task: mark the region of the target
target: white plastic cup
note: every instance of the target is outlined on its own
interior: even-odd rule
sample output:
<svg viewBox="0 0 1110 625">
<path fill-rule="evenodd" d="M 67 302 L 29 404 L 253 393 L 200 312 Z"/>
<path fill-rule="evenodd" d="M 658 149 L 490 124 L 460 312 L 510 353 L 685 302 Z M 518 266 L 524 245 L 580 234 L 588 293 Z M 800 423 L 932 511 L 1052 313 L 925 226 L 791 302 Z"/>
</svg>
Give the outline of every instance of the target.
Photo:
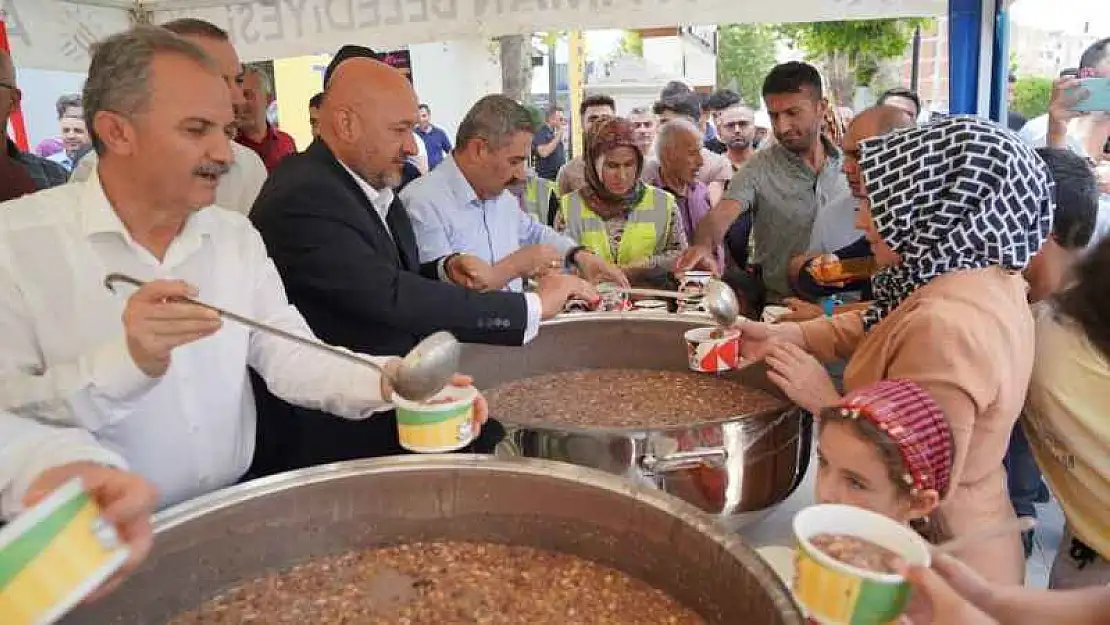
<svg viewBox="0 0 1110 625">
<path fill-rule="evenodd" d="M 689 368 L 695 372 L 706 373 L 718 373 L 738 368 L 740 360 L 740 330 L 733 328 L 704 327 L 691 329 L 684 334 L 687 350 Z M 722 336 L 715 337 L 716 332 Z"/>
</svg>

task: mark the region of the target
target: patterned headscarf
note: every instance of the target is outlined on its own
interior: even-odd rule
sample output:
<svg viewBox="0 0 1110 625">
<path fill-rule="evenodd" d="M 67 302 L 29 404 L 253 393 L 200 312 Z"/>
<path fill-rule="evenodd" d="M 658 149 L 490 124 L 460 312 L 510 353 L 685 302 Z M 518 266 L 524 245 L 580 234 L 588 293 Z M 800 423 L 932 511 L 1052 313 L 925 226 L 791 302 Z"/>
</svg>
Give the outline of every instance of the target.
<svg viewBox="0 0 1110 625">
<path fill-rule="evenodd" d="M 869 196 L 872 214 L 878 234 L 903 260 L 899 265 L 882 269 L 873 279 L 874 303 L 864 316 L 865 327 L 871 328 L 916 290 L 933 279 L 950 272 L 998 266 L 1013 272 L 1023 270 L 1050 234 L 1054 209 L 1054 183 L 1038 155 L 1015 135 L 989 121 L 971 117 L 950 117 L 922 126 L 902 130 L 861 142 L 859 168 Z"/>
<path fill-rule="evenodd" d="M 930 395 L 915 383 L 905 380 L 882 380 L 874 384 L 847 394 L 837 406 L 840 416 L 847 419 L 867 419 L 896 444 L 904 462 L 906 473 L 900 477 L 912 491 L 935 490 L 942 496 L 948 491 L 954 454 L 954 440 L 948 423 L 942 411 Z"/>
<path fill-rule="evenodd" d="M 632 126 L 625 118 L 615 117 L 594 126 L 585 139 L 585 177 L 586 185 L 580 192 L 587 205 L 602 219 L 608 219 L 626 214 L 629 210 L 640 202 L 645 191 L 645 185 L 640 181 L 644 166 L 644 156 L 636 143 Z M 617 195 L 608 190 L 601 179 L 599 162 L 608 152 L 621 147 L 628 147 L 634 150 L 637 160 L 636 182 L 632 190 L 626 195 Z"/>
</svg>

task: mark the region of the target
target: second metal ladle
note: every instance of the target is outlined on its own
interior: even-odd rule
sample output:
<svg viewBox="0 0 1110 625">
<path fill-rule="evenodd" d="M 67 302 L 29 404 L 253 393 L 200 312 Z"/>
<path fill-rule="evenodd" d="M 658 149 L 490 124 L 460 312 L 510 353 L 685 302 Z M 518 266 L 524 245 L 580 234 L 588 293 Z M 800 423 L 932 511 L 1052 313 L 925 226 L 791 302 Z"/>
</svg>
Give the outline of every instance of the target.
<svg viewBox="0 0 1110 625">
<path fill-rule="evenodd" d="M 717 324 L 723 326 L 732 326 L 739 317 L 739 302 L 734 292 L 729 286 L 719 279 L 711 279 L 706 284 L 704 293 L 701 297 L 704 307 Z M 614 292 L 632 295 L 641 295 L 653 297 L 664 297 L 676 299 L 695 299 L 699 296 L 692 296 L 677 291 L 609 286 L 599 287 L 600 292 Z"/>
</svg>

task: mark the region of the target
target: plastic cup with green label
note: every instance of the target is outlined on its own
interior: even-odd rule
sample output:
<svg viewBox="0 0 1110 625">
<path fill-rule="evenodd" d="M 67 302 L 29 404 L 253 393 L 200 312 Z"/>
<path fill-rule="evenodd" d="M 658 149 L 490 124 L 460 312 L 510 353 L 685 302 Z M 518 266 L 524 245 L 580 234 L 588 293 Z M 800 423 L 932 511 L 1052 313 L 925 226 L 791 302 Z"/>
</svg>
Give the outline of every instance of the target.
<svg viewBox="0 0 1110 625">
<path fill-rule="evenodd" d="M 442 453 L 458 450 L 470 444 L 477 435 L 473 422 L 474 416 L 473 404 L 479 393 L 474 387 L 448 386 L 430 399 L 418 402 L 409 401 L 399 397 L 394 398 L 400 445 L 407 450 L 420 453 Z"/>
<path fill-rule="evenodd" d="M 113 526 L 103 520 L 99 508 L 86 492 L 79 478 L 68 482 L 0 531 L 0 622 L 4 625 L 47 625 L 58 620 L 120 568 L 129 556 L 129 549 L 122 544 Z"/>
</svg>

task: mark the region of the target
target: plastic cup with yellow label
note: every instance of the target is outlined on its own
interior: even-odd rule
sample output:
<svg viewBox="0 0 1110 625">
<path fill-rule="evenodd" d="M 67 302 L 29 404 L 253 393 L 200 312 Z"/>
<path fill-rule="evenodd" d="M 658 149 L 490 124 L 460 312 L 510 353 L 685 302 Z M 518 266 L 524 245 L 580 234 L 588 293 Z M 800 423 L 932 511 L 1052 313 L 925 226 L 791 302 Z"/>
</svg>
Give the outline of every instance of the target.
<svg viewBox="0 0 1110 625">
<path fill-rule="evenodd" d="M 120 540 L 113 526 L 103 520 L 99 508 L 86 492 L 79 478 L 68 482 L 0 531 L 0 622 L 4 625 L 47 625 L 59 619 L 97 588 L 123 565 L 129 556 L 129 550 Z"/>
<path fill-rule="evenodd" d="M 837 504 L 825 504 L 806 508 L 795 515 L 793 526 L 796 542 L 795 570 L 792 589 L 796 600 L 813 622 L 823 625 L 884 625 L 896 622 L 906 607 L 910 592 L 909 583 L 887 565 L 896 558 L 910 564 L 930 565 L 930 555 L 927 543 L 912 529 L 887 517 L 857 507 Z"/>
<path fill-rule="evenodd" d="M 458 450 L 471 443 L 477 434 L 473 423 L 474 413 L 473 404 L 479 392 L 473 387 L 449 386 L 427 400 L 415 402 L 394 396 L 400 445 L 408 450 L 420 453 L 440 453 Z"/>
</svg>

